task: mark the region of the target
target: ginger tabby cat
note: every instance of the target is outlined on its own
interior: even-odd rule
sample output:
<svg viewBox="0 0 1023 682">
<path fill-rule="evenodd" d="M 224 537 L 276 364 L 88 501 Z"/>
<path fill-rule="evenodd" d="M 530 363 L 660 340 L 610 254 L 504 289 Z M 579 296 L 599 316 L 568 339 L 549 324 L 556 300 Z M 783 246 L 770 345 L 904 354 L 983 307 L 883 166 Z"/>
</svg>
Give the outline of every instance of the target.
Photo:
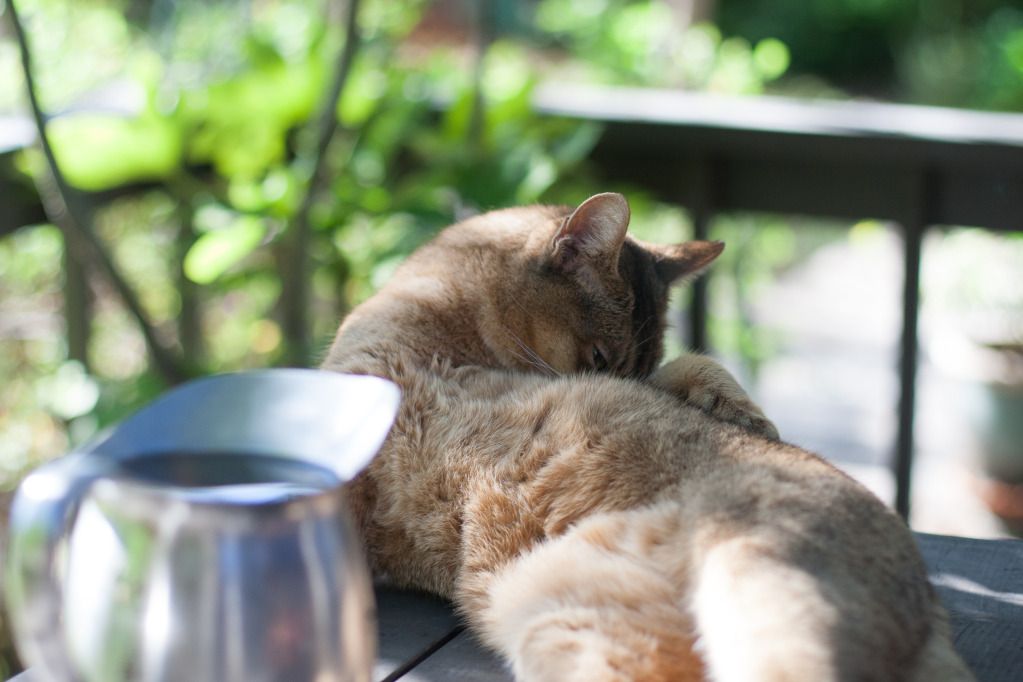
<svg viewBox="0 0 1023 682">
<path fill-rule="evenodd" d="M 506 658 L 519 681 L 597 681 L 972 680 L 951 645 L 944 618 L 911 535 L 901 520 L 859 484 L 813 454 L 779 441 L 775 429 L 726 371 L 707 357 L 687 354 L 659 368 L 669 285 L 703 270 L 724 247 L 712 241 L 658 247 L 628 238 L 629 206 L 620 194 L 600 194 L 573 209 L 537 206 L 492 212 L 450 227 L 411 257 L 380 292 L 353 311 L 343 323 L 323 365 L 328 370 L 381 376 L 397 383 L 404 393 L 398 419 L 378 458 L 347 489 L 374 571 L 398 585 L 424 589 L 453 600 L 478 637 Z"/>
</svg>

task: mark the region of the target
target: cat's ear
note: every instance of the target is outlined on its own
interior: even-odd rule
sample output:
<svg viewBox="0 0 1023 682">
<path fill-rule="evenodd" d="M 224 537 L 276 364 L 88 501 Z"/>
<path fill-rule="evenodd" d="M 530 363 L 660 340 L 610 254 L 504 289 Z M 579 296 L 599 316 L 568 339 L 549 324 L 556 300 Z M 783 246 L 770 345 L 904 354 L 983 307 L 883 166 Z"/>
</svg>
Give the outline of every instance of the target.
<svg viewBox="0 0 1023 682">
<path fill-rule="evenodd" d="M 692 279 L 702 273 L 709 265 L 724 249 L 724 243 L 720 241 L 691 241 L 673 245 L 663 245 L 642 243 L 642 246 L 654 256 L 654 266 L 659 279 L 666 285 L 670 285 L 681 279 Z"/>
<path fill-rule="evenodd" d="M 624 242 L 630 218 L 630 209 L 623 195 L 615 193 L 603 193 L 592 196 L 579 205 L 565 221 L 555 236 L 552 245 L 552 260 L 555 266 L 565 271 L 574 271 L 584 264 L 594 265 L 617 272 L 619 255 Z"/>
</svg>

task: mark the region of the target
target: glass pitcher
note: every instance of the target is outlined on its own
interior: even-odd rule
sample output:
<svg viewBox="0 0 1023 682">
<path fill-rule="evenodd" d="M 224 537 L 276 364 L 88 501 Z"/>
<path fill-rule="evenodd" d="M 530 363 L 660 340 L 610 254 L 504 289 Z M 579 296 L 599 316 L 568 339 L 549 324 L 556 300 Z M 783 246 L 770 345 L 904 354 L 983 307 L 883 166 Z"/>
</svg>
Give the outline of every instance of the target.
<svg viewBox="0 0 1023 682">
<path fill-rule="evenodd" d="M 39 468 L 23 481 L 12 504 L 10 545 L 5 568 L 5 592 L 19 653 L 40 680 L 180 682 L 361 682 L 371 677 L 376 639 L 372 594 L 361 546 L 347 519 L 341 484 L 353 478 L 374 456 L 391 426 L 399 401 L 398 388 L 384 380 L 309 370 L 267 370 L 201 379 L 168 393 L 89 446 Z"/>
</svg>

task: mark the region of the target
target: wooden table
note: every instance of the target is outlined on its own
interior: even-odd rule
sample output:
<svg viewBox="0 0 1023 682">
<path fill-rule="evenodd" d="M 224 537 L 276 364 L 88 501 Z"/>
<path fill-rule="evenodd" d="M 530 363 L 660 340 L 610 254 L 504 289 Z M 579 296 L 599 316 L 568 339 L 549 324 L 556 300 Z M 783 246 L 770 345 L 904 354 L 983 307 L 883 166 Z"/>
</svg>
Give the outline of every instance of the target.
<svg viewBox="0 0 1023 682">
<path fill-rule="evenodd" d="M 981 682 L 1023 682 L 1023 541 L 991 541 L 918 534 L 918 542 L 928 565 L 931 578 L 950 613 L 956 646 Z M 443 602 L 428 596 L 381 590 L 378 595 L 381 638 L 376 680 L 389 682 L 400 678 L 404 682 L 512 681 L 512 677 L 496 657 L 478 645 L 469 634 L 460 628 L 457 620 Z"/>
<path fill-rule="evenodd" d="M 950 612 L 956 645 L 980 682 L 1020 682 L 1023 678 L 1023 541 L 992 541 L 917 534 L 919 544 L 928 565 L 932 581 Z M 377 682 L 391 682 L 399 679 L 403 682 L 511 682 L 512 677 L 498 658 L 480 646 L 461 626 L 447 603 L 432 596 L 381 588 L 377 592 L 380 634 L 379 655 L 374 677 Z M 15 677 L 16 682 L 41 682 L 27 672 Z"/>
</svg>

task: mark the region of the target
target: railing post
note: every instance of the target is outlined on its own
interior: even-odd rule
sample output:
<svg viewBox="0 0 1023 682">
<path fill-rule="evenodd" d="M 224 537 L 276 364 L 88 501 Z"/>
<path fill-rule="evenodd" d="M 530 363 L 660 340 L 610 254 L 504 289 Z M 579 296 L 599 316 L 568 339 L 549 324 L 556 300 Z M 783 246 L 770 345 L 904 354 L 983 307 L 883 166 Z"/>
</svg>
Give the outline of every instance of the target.
<svg viewBox="0 0 1023 682">
<path fill-rule="evenodd" d="M 920 293 L 920 268 L 923 236 L 933 214 L 934 184 L 933 174 L 925 171 L 921 176 L 911 210 L 901 221 L 903 244 L 904 281 L 903 286 L 903 320 L 900 343 L 899 368 L 900 394 L 898 404 L 898 419 L 893 466 L 896 486 L 895 510 L 905 519 L 909 521 L 914 447 L 914 426 L 916 379 L 918 356 L 918 324 Z"/>
<path fill-rule="evenodd" d="M 709 238 L 710 226 L 714 208 L 714 165 L 708 158 L 700 158 L 694 165 L 691 184 L 685 191 L 693 225 L 693 240 L 705 240 Z M 708 351 L 707 332 L 708 304 L 708 275 L 704 275 L 693 282 L 691 289 L 691 295 L 689 321 L 689 347 L 695 352 L 703 353 Z"/>
</svg>

